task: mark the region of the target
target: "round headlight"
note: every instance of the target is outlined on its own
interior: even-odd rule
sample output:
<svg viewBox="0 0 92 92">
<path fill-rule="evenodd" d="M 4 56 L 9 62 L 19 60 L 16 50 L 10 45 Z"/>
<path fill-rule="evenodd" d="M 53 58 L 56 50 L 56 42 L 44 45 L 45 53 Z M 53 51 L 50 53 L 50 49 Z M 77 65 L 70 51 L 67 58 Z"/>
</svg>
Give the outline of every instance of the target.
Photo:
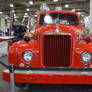
<svg viewBox="0 0 92 92">
<path fill-rule="evenodd" d="M 33 57 L 33 55 L 31 51 L 25 51 L 23 54 L 23 60 L 27 62 L 28 62 L 32 61 Z"/>
<path fill-rule="evenodd" d="M 92 56 L 90 52 L 83 52 L 81 56 L 82 61 L 86 63 L 90 62 L 92 58 Z"/>
</svg>

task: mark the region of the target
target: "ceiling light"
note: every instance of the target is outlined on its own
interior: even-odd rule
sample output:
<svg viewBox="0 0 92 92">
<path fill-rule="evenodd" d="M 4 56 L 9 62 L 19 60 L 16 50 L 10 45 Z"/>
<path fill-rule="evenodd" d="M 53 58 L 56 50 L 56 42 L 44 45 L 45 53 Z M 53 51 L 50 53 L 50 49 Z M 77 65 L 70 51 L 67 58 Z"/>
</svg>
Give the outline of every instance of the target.
<svg viewBox="0 0 92 92">
<path fill-rule="evenodd" d="M 15 11 L 16 10 L 12 10 L 13 14 Z"/>
<path fill-rule="evenodd" d="M 13 15 L 16 16 L 16 14 Z"/>
<path fill-rule="evenodd" d="M 14 5 L 12 4 L 10 4 L 10 7 L 14 7 Z"/>
<path fill-rule="evenodd" d="M 26 17 L 25 15 L 24 18 Z"/>
<path fill-rule="evenodd" d="M 26 10 L 29 11 L 31 9 L 27 8 Z"/>
<path fill-rule="evenodd" d="M 65 4 L 65 7 L 68 8 L 70 6 L 67 4 Z"/>
<path fill-rule="evenodd" d="M 57 2 L 59 0 L 54 0 L 52 1 Z"/>
<path fill-rule="evenodd" d="M 2 14 L 4 13 L 0 11 L 0 14 Z"/>
<path fill-rule="evenodd" d="M 28 13 L 25 13 L 25 15 L 28 15 Z"/>
<path fill-rule="evenodd" d="M 6 17 L 5 15 L 5 19 L 8 19 L 7 15 Z"/>
<path fill-rule="evenodd" d="M 32 0 L 28 2 L 30 3 L 28 4 L 33 5 L 33 1 Z"/>
</svg>

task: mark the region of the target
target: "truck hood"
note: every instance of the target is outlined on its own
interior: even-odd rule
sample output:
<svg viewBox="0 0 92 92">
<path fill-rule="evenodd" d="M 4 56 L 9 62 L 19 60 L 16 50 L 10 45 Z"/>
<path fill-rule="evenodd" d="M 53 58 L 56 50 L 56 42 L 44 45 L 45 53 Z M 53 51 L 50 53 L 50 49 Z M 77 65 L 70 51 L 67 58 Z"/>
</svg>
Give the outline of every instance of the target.
<svg viewBox="0 0 92 92">
<path fill-rule="evenodd" d="M 59 25 L 59 32 L 64 33 L 68 33 L 74 36 L 75 37 L 77 36 L 75 35 L 79 32 L 81 32 L 81 29 L 80 28 L 75 26 L 72 26 L 68 25 L 70 26 L 66 25 Z M 56 32 L 56 25 L 51 25 L 53 26 L 49 25 L 51 26 L 44 26 L 37 29 L 37 30 L 39 33 L 41 35 L 45 33 L 47 34 L 51 32 Z"/>
</svg>

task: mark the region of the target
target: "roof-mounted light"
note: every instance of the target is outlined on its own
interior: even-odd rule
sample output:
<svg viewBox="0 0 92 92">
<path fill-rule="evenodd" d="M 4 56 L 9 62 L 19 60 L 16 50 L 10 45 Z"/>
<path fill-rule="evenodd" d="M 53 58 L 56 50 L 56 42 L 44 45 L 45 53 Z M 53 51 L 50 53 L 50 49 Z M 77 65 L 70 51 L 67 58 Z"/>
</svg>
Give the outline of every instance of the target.
<svg viewBox="0 0 92 92">
<path fill-rule="evenodd" d="M 62 10 L 62 7 L 60 3 L 57 3 L 56 6 L 55 10 Z"/>
</svg>

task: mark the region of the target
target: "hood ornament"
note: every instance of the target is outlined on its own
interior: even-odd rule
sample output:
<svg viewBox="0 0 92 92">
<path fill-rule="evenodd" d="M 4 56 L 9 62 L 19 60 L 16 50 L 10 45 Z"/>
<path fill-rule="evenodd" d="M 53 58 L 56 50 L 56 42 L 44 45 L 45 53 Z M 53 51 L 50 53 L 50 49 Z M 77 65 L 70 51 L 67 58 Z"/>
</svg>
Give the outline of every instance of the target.
<svg viewBox="0 0 92 92">
<path fill-rule="evenodd" d="M 59 18 L 56 18 L 55 22 L 56 24 L 56 32 L 59 32 Z"/>
</svg>

